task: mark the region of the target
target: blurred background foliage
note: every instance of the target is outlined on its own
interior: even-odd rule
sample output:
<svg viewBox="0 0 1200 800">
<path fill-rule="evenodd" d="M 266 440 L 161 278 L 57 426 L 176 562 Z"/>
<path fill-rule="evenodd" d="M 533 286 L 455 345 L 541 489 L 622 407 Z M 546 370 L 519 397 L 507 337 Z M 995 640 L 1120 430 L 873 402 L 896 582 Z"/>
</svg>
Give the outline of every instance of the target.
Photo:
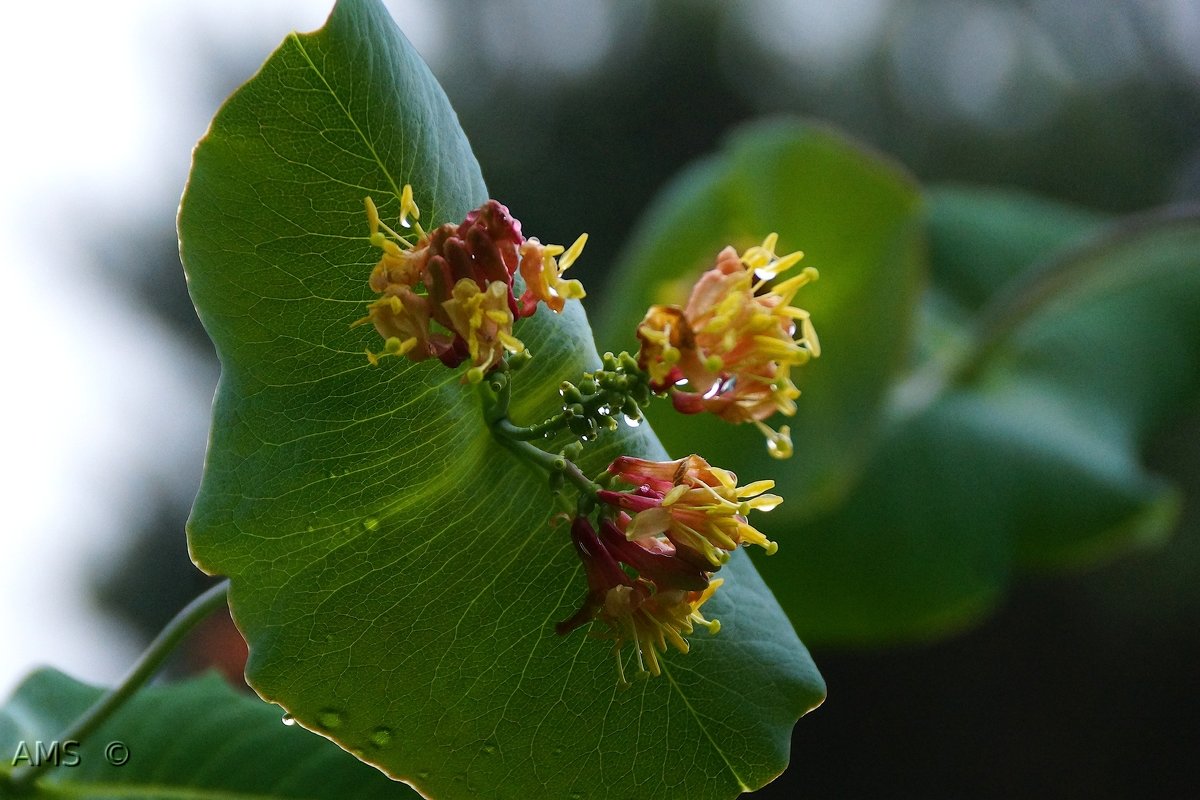
<svg viewBox="0 0 1200 800">
<path fill-rule="evenodd" d="M 1198 778 L 1200 696 L 1192 679 L 1200 647 L 1200 562 L 1195 239 L 1169 224 L 1165 240 L 1115 232 L 1129 214 L 1200 200 L 1200 4 L 1189 0 L 1138 2 L 895 0 L 622 3 L 611 0 L 446 2 L 392 8 L 402 28 L 414 17 L 430 32 L 425 54 L 458 111 L 492 191 L 543 241 L 568 242 L 588 230 L 588 249 L 573 271 L 591 290 L 585 305 L 602 326 L 601 348 L 629 345 L 621 311 L 638 316 L 636 263 L 679 256 L 663 269 L 692 270 L 727 226 L 740 239 L 765 235 L 745 225 L 779 212 L 785 250 L 803 248 L 823 279 L 806 291 L 827 351 L 800 402 L 796 459 L 782 467 L 761 458 L 762 442 L 752 430 L 726 431 L 712 449 L 754 467 L 743 478 L 799 474 L 783 508 L 780 561 L 758 559 L 829 681 L 830 700 L 796 729 L 793 767 L 761 796 L 1004 796 L 1036 786 L 1047 796 L 1185 796 Z M 187 561 L 181 530 L 194 485 L 147 475 L 154 513 L 121 569 L 97 588 L 110 608 L 150 634 L 204 582 Z M 930 404 L 926 377 L 950 374 L 979 331 L 971 321 L 980 309 L 1004 308 L 1028 281 L 1013 276 L 1068 261 L 1121 279 L 1069 309 L 1033 316 L 974 369 L 963 387 Z M 196 349 L 195 368 L 216 379 L 210 348 L 187 299 L 172 231 L 131 224 L 97 241 L 114 273 Z M 194 95 L 204 117 L 260 64 L 264 53 L 213 52 L 211 82 Z M 689 198 L 687 184 L 726 180 L 732 172 L 745 179 L 746 213 Z M 744 124 L 778 116 L 811 118 L 844 132 L 787 122 Z M 853 404 L 828 396 L 856 370 Z M 909 539 L 871 528 L 880 519 L 901 520 Z M 879 364 L 836 358 L 846 342 Z M 1143 271 L 1177 276 L 1140 290 Z M 1114 518 L 1133 525 L 1103 547 Z M 775 170 L 762 150 L 792 159 Z M 1071 348 L 1097 335 L 1104 349 Z M 1181 508 L 1174 537 L 1159 536 Z M 653 201 L 661 216 L 639 225 Z M 1070 532 L 1091 531 L 1075 548 Z"/>
</svg>

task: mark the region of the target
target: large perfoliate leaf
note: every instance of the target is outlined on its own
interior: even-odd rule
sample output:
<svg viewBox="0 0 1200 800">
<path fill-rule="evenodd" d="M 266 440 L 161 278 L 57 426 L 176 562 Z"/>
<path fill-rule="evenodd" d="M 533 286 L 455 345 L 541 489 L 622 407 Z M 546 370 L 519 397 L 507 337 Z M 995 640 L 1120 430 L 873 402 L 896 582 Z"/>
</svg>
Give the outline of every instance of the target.
<svg viewBox="0 0 1200 800">
<path fill-rule="evenodd" d="M 777 231 L 779 253 L 804 250 L 803 264 L 818 268 L 821 280 L 799 294 L 794 303 L 810 311 L 826 353 L 798 371 L 800 413 L 790 419 L 776 415 L 771 425 L 790 424 L 797 456 L 785 465 L 770 458 L 759 434 L 749 425 L 735 431 L 709 415 L 679 416 L 665 404 L 651 409 L 650 417 L 669 452 L 688 454 L 701 442 L 714 461 L 749 477 L 774 477 L 787 502 L 762 524 L 775 533 L 835 502 L 850 488 L 872 447 L 887 388 L 906 355 L 922 271 L 918 192 L 902 170 L 830 129 L 791 120 L 752 124 L 733 134 L 722 151 L 684 172 L 651 208 L 610 280 L 600 324 L 601 342 L 634 348 L 636 328 L 650 303 L 684 303 L 693 284 L 725 245 L 741 251 Z M 782 562 L 803 556 L 784 547 L 778 555 Z"/>
<path fill-rule="evenodd" d="M 483 423 L 478 395 L 441 364 L 390 358 L 371 368 L 362 351 L 378 345 L 373 330 L 350 327 L 372 296 L 365 283 L 378 254 L 368 243 L 363 198 L 370 194 L 386 219 L 398 215 L 400 186 L 412 183 L 425 227 L 457 220 L 487 197 L 477 165 L 442 91 L 380 5 L 372 0 L 341 0 L 322 31 L 288 38 L 257 75 L 226 103 L 198 148 L 180 216 L 181 249 L 193 297 L 222 362 L 208 462 L 188 531 L 193 556 L 202 569 L 231 576 L 230 607 L 251 648 L 246 678 L 263 697 L 286 708 L 299 722 L 432 797 L 730 797 L 773 779 L 787 764 L 791 726 L 823 698 L 824 684 L 781 610 L 744 556 L 738 554 L 722 572 L 727 584 L 705 608 L 723 621 L 719 636 L 694 636 L 690 655 L 669 654 L 662 677 L 619 689 L 610 648 L 583 635 L 556 636 L 552 624 L 572 614 L 586 588 L 565 527 L 550 525 L 555 507 L 544 476 L 497 443 Z M 515 329 L 536 358 L 514 377 L 514 419 L 527 424 L 555 411 L 559 383 L 599 364 L 582 310 L 574 301 L 560 318 L 543 309 Z M 648 425 L 605 436 L 581 461 L 586 470 L 598 471 L 619 453 L 666 457 Z"/>
<path fill-rule="evenodd" d="M 235 692 L 216 675 L 142 690 L 90 736 L 71 747 L 55 738 L 102 696 L 104 690 L 83 684 L 57 671 L 45 669 L 28 676 L 0 708 L 0 750 L 5 754 L 0 773 L 9 772 L 14 759 L 20 768 L 46 757 L 56 741 L 58 763 L 40 776 L 32 798 L 84 797 L 94 800 L 137 798 L 144 800 L 209 800 L 243 798 L 258 800 L 401 800 L 419 795 L 299 728 L 285 726 L 277 709 Z"/>
</svg>

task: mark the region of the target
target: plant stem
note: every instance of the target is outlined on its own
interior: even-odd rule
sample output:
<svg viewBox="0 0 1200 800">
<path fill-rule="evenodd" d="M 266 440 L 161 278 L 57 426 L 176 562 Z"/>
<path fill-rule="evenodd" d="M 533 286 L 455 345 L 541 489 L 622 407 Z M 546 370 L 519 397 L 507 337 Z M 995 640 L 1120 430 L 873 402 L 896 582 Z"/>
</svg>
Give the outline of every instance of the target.
<svg viewBox="0 0 1200 800">
<path fill-rule="evenodd" d="M 229 581 L 225 580 L 207 590 L 189 603 L 168 622 L 121 681 L 89 708 L 55 740 L 82 742 L 99 728 L 153 676 L 184 638 L 203 620 L 226 603 Z M 20 768 L 12 773 L 8 787 L 16 794 L 28 791 L 44 769 L 52 763 L 46 758 L 38 764 Z"/>
<path fill-rule="evenodd" d="M 480 395 L 483 400 L 483 415 L 495 438 L 514 454 L 551 475 L 558 473 L 575 485 L 589 502 L 594 502 L 596 493 L 603 487 L 589 479 L 575 463 L 561 455 L 549 453 L 529 443 L 528 439 L 541 438 L 547 430 L 551 432 L 566 425 L 565 415 L 558 415 L 528 428 L 514 424 L 506 417 L 511 395 L 511 383 L 506 376 L 494 385 L 492 381 L 484 381 L 479 384 Z"/>
<path fill-rule="evenodd" d="M 524 429 L 514 425 L 506 419 L 502 418 L 492 423 L 492 429 L 498 439 L 509 449 L 522 458 L 535 464 L 548 473 L 559 472 L 582 492 L 592 498 L 602 487 L 587 477 L 574 462 L 561 456 L 546 452 L 521 439 L 519 435 L 513 435 Z"/>
<path fill-rule="evenodd" d="M 566 418 L 564 414 L 559 414 L 528 427 L 515 425 L 509 421 L 506 427 L 505 435 L 511 439 L 527 441 L 545 438 L 560 430 L 566 426 Z"/>
</svg>

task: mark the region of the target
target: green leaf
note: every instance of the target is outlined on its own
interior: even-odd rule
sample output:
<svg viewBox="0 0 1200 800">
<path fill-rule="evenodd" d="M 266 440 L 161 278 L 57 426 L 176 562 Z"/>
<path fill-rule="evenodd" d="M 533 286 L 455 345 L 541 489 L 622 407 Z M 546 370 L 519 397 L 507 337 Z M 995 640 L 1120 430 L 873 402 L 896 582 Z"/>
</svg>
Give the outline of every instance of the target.
<svg viewBox="0 0 1200 800">
<path fill-rule="evenodd" d="M 929 638 L 961 629 L 990 608 L 1003 591 L 1011 568 L 1010 540 L 1005 525 L 1007 495 L 996 488 L 1013 480 L 1001 450 L 1009 445 L 1004 428 L 998 427 L 976 398 L 956 395 L 932 407 L 886 435 L 856 486 L 835 510 L 785 532 L 787 547 L 801 556 L 787 561 L 776 557 L 758 559 L 759 567 L 799 631 L 809 640 L 841 645 L 882 644 Z"/>
<path fill-rule="evenodd" d="M 440 88 L 377 1 L 342 0 L 321 32 L 287 39 L 258 75 L 227 101 L 199 146 L 180 216 L 181 248 L 193 298 L 223 362 L 208 461 L 188 531 L 193 556 L 204 570 L 231 576 L 231 611 L 251 647 L 246 677 L 261 695 L 362 758 L 433 797 L 730 797 L 768 782 L 786 766 L 793 722 L 821 701 L 825 685 L 782 612 L 743 554 L 722 570 L 728 582 L 708 606 L 724 625 L 718 637 L 694 636 L 690 655 L 668 654 L 664 676 L 619 690 L 610 648 L 583 635 L 555 636 L 552 623 L 570 616 L 587 589 L 565 527 L 551 525 L 554 506 L 544 478 L 491 439 L 475 394 L 441 364 L 390 359 L 372 369 L 362 351 L 378 345 L 373 330 L 349 327 L 372 297 L 365 282 L 377 257 L 367 240 L 363 198 L 372 195 L 385 219 L 398 215 L 400 186 L 412 183 L 425 227 L 457 220 L 487 197 L 474 157 Z M 514 377 L 514 420 L 528 424 L 555 409 L 559 382 L 599 365 L 583 310 L 574 301 L 560 318 L 544 310 L 515 328 L 536 359 Z M 582 463 L 595 472 L 620 453 L 666 457 L 648 425 L 603 437 Z"/>
<path fill-rule="evenodd" d="M 393 782 L 308 732 L 282 724 L 279 710 L 235 692 L 216 675 L 146 689 L 138 693 L 86 741 L 58 750 L 59 765 L 48 769 L 39 779 L 34 797 L 84 797 L 93 800 L 117 800 L 136 797 L 145 800 L 343 800 L 347 798 L 417 798 L 415 791 Z M 57 735 L 102 695 L 104 690 L 83 684 L 57 671 L 46 669 L 31 674 L 0 709 L 0 774 L 9 772 L 14 758 L 20 753 L 19 767 L 46 756 Z M 105 750 L 115 741 L 125 749 Z M 128 759 L 115 766 L 108 757 Z"/>
<path fill-rule="evenodd" d="M 818 268 L 822 278 L 797 298 L 797 304 L 811 311 L 825 353 L 799 371 L 803 392 L 795 418 L 775 417 L 771 425 L 790 424 L 797 456 L 783 464 L 768 457 L 761 436 L 750 425 L 735 430 L 709 415 L 679 416 L 664 403 L 651 408 L 650 417 L 668 450 L 677 455 L 691 453 L 702 441 L 706 458 L 749 479 L 773 477 L 786 501 L 763 525 L 778 532 L 838 501 L 851 486 L 874 443 L 885 393 L 906 355 L 915 299 L 922 273 L 918 194 L 912 182 L 897 168 L 831 130 L 799 122 L 777 121 L 746 126 L 733 136 L 721 152 L 683 173 L 654 205 L 614 273 L 599 329 L 606 347 L 636 347 L 634 332 L 650 303 L 683 303 L 691 286 L 724 246 L 732 244 L 740 250 L 760 242 L 770 231 L 779 232 L 779 252 L 805 251 L 804 263 Z M 803 558 L 783 540 L 778 559 Z"/>
<path fill-rule="evenodd" d="M 1098 239 L 1049 261 L 996 300 L 984 323 L 978 357 L 965 371 L 998 409 L 1019 409 L 1038 438 L 1060 452 L 1063 462 L 1030 479 L 1015 532 L 1017 561 L 1036 568 L 1087 564 L 1140 544 L 1157 541 L 1169 534 L 1178 509 L 1178 494 L 1166 481 L 1145 471 L 1139 454 L 1156 432 L 1193 407 L 1200 390 L 1200 213 L 1167 210 L 1122 222 Z"/>
<path fill-rule="evenodd" d="M 1098 232 L 1108 219 L 1097 212 L 1063 204 L 1015 191 L 981 187 L 942 186 L 931 188 L 925 193 L 930 265 L 935 286 L 966 308 L 977 310 L 1000 289 L 1035 263 Z"/>
</svg>

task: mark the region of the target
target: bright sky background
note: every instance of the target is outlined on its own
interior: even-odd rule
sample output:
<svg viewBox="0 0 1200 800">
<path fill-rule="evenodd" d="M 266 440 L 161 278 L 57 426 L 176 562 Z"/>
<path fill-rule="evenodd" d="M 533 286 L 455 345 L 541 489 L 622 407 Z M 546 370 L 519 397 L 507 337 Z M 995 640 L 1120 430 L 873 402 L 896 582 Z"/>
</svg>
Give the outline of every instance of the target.
<svg viewBox="0 0 1200 800">
<path fill-rule="evenodd" d="M 0 128 L 0 259 L 5 277 L 0 299 L 0 334 L 7 386 L 0 394 L 0 495 L 5 517 L 0 529 L 0 608 L 4 608 L 4 635 L 0 650 L 0 700 L 34 667 L 49 664 L 90 682 L 110 683 L 121 676 L 137 655 L 137 644 L 93 608 L 89 588 L 111 562 L 144 504 L 130 492 L 148 474 L 200 473 L 212 388 L 188 372 L 185 351 L 170 332 L 124 297 L 90 250 L 108 225 L 172 226 L 194 145 L 217 108 L 204 106 L 205 74 L 221 54 L 255 53 L 260 61 L 291 31 L 320 28 L 332 5 L 331 0 L 212 0 L 198 3 L 111 0 L 107 2 L 19 3 L 6 8 L 6 43 L 0 51 L 0 102 L 5 119 Z M 422 26 L 414 23 L 407 32 L 421 48 Z"/>
</svg>

